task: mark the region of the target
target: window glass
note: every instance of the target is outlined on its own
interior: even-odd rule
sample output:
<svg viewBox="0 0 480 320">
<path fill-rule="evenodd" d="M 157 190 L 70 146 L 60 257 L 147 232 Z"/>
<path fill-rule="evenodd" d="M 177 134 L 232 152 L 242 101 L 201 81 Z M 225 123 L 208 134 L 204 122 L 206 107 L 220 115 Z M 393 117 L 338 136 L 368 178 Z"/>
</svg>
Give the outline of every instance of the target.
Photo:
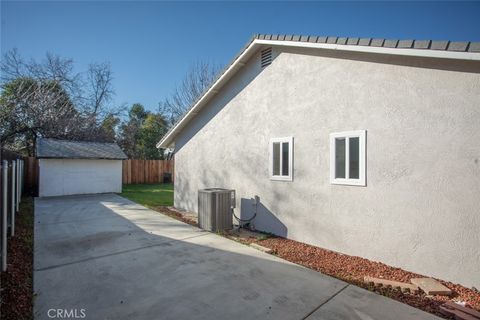
<svg viewBox="0 0 480 320">
<path fill-rule="evenodd" d="M 345 155 L 346 147 L 346 139 L 344 138 L 335 138 L 335 178 L 345 178 L 346 176 L 345 172 L 346 170 L 345 166 L 346 162 L 346 153 Z"/>
<path fill-rule="evenodd" d="M 280 175 L 280 143 L 273 143 L 273 175 Z"/>
<path fill-rule="evenodd" d="M 282 145 L 282 175 L 287 176 L 289 175 L 289 143 L 287 142 L 283 142 Z"/>
<path fill-rule="evenodd" d="M 355 130 L 353 131 L 348 131 L 332 133 L 330 135 L 330 180 L 331 184 L 347 185 L 366 186 L 366 130 Z"/>
<path fill-rule="evenodd" d="M 353 137 L 349 138 L 349 178 L 352 179 L 359 179 L 359 137 Z"/>
</svg>

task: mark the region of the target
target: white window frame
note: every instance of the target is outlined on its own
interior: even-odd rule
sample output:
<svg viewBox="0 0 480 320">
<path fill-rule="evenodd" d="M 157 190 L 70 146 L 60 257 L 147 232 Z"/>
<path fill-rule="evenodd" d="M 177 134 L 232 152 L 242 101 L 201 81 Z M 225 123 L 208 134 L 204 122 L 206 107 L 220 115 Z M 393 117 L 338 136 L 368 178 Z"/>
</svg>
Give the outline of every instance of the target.
<svg viewBox="0 0 480 320">
<path fill-rule="evenodd" d="M 293 154 L 294 150 L 293 145 L 293 137 L 285 137 L 281 138 L 276 138 L 270 139 L 269 148 L 269 174 L 271 180 L 282 181 L 293 181 Z M 280 175 L 273 175 L 273 143 L 280 143 Z M 282 155 L 283 143 L 289 143 L 288 169 L 289 175 L 281 175 L 283 163 L 283 159 Z"/>
<path fill-rule="evenodd" d="M 358 130 L 354 131 L 349 131 L 333 133 L 330 134 L 330 183 L 333 184 L 345 185 L 362 186 L 366 186 L 366 130 Z M 359 179 L 349 179 L 349 165 L 350 164 L 349 157 L 349 138 L 359 138 Z M 336 178 L 335 175 L 336 170 L 335 165 L 336 165 L 335 156 L 336 151 L 335 144 L 335 138 L 345 138 L 345 174 L 346 178 Z"/>
</svg>

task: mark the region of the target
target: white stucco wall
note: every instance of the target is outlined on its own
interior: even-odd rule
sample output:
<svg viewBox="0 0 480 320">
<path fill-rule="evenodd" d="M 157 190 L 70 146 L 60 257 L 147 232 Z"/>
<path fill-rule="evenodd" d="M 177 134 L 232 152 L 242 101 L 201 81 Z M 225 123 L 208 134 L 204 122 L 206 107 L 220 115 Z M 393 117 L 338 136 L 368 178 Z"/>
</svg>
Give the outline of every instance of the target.
<svg viewBox="0 0 480 320">
<path fill-rule="evenodd" d="M 57 159 L 39 159 L 39 165 L 40 169 L 39 176 L 39 197 L 81 194 L 108 193 L 120 193 L 122 189 L 122 160 L 116 160 Z"/>
<path fill-rule="evenodd" d="M 244 217 L 248 217 L 252 209 L 249 199 L 256 195 L 260 196 L 261 208 L 255 223 L 257 228 L 321 247 L 382 262 L 415 272 L 480 288 L 480 63 L 348 53 L 322 53 L 308 54 L 293 50 L 277 55 L 271 65 L 262 71 L 257 60 L 252 60 L 233 78 L 185 130 L 176 138 L 175 171 L 175 207 L 197 212 L 197 189 L 208 187 L 234 188 L 237 192 L 238 206 Z M 332 185 L 329 180 L 329 134 L 334 132 L 367 129 L 367 187 Z M 294 182 L 269 180 L 269 138 L 294 136 Z"/>
</svg>

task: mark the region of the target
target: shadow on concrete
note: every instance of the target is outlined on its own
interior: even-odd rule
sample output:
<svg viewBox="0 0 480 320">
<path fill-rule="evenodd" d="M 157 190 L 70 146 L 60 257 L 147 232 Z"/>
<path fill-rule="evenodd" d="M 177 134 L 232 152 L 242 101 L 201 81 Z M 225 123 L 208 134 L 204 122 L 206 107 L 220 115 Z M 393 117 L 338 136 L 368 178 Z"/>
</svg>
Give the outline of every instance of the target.
<svg viewBox="0 0 480 320">
<path fill-rule="evenodd" d="M 34 288 L 36 295 L 34 310 L 35 319 L 49 319 L 48 309 L 84 310 L 88 319 L 303 319 L 316 314 L 326 305 L 329 315 L 336 315 L 340 319 L 344 315 L 358 315 L 357 319 L 363 319 L 370 313 L 379 319 L 435 319 L 435 317 L 414 308 L 389 300 L 395 304 L 394 313 L 376 300 L 385 298 L 363 290 L 355 296 L 338 294 L 348 287 L 346 283 L 264 253 L 217 235 L 178 221 L 116 195 L 89 196 L 35 199 L 35 247 Z M 269 219 L 269 210 L 263 207 L 259 213 Z M 337 295 L 346 297 L 336 302 Z M 370 307 L 370 299 L 377 301 Z"/>
<path fill-rule="evenodd" d="M 35 253 L 34 288 L 36 295 L 34 311 L 36 319 L 48 319 L 48 309 L 85 309 L 88 319 L 301 319 L 346 286 L 343 282 L 265 254 L 254 249 L 170 218 L 115 195 L 36 199 L 35 228 Z"/>
</svg>

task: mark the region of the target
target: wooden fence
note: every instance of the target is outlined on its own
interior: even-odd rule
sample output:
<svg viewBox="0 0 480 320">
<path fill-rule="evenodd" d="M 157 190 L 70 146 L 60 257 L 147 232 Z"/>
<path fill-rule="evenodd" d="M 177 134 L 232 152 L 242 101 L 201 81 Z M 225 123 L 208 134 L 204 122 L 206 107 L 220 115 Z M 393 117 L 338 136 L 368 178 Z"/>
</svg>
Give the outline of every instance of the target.
<svg viewBox="0 0 480 320">
<path fill-rule="evenodd" d="M 169 182 L 173 182 L 174 176 L 174 160 L 123 160 L 123 174 L 122 176 L 123 184 L 137 184 L 150 183 Z"/>
<path fill-rule="evenodd" d="M 35 196 L 38 196 L 38 190 L 39 168 L 38 159 L 34 157 L 24 157 L 25 167 L 25 179 L 24 183 L 26 191 L 30 193 Z"/>
<path fill-rule="evenodd" d="M 173 160 L 122 160 L 122 178 L 123 184 L 137 184 L 148 183 L 173 182 L 174 162 Z M 38 196 L 39 168 L 38 160 L 34 157 L 24 157 L 25 175 L 25 190 L 35 196 Z"/>
</svg>

